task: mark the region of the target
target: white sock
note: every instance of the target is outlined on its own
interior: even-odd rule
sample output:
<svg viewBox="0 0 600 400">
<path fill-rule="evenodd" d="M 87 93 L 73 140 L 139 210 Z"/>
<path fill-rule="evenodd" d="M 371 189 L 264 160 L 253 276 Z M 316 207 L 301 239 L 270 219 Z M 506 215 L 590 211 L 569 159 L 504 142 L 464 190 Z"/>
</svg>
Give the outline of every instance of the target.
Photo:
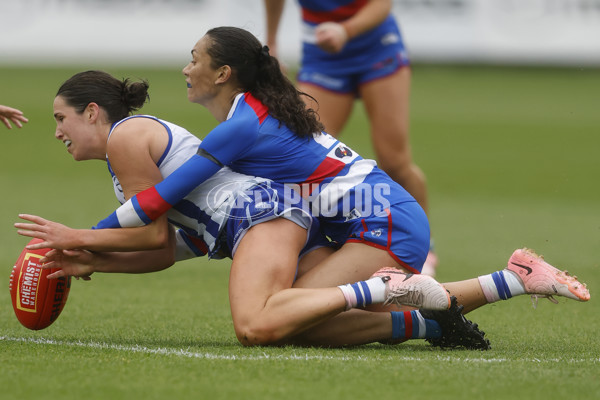
<svg viewBox="0 0 600 400">
<path fill-rule="evenodd" d="M 357 307 L 364 307 L 371 304 L 376 304 L 384 302 L 385 298 L 386 285 L 385 284 L 381 277 L 375 277 L 365 281 L 361 281 L 351 284 L 342 285 L 338 286 L 342 291 L 346 300 L 346 310 Z"/>
<path fill-rule="evenodd" d="M 506 300 L 514 296 L 521 295 L 526 293 L 525 289 L 520 279 L 512 272 L 508 270 L 502 270 L 486 275 L 478 277 L 482 290 L 488 302 L 491 303 L 501 300 Z"/>
</svg>

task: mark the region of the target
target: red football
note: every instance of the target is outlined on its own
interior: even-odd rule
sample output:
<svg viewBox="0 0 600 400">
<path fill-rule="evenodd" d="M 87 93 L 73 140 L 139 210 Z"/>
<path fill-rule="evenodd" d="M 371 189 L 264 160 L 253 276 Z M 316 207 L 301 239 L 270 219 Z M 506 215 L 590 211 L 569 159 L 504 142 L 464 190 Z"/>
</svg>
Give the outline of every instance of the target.
<svg viewBox="0 0 600 400">
<path fill-rule="evenodd" d="M 50 325 L 57 319 L 64 307 L 70 290 L 71 277 L 54 279 L 47 279 L 47 276 L 58 269 L 42 269 L 39 261 L 51 249 L 29 250 L 25 248 L 21 253 L 11 273 L 9 286 L 13 308 L 18 319 L 25 327 L 34 330 L 44 329 Z M 41 243 L 41 239 L 32 239 L 29 244 Z"/>
</svg>

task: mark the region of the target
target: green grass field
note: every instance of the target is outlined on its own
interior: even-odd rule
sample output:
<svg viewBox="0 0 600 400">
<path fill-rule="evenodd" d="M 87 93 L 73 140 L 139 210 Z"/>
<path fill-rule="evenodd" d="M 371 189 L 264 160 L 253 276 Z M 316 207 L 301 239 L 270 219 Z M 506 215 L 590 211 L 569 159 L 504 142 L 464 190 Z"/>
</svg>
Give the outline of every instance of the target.
<svg viewBox="0 0 600 400">
<path fill-rule="evenodd" d="M 2 399 L 139 399 L 234 399 L 340 399 L 345 397 L 372 399 L 503 399 L 592 398 L 600 392 L 600 308 L 597 297 L 600 280 L 600 70 L 586 69 L 534 69 L 425 66 L 414 66 L 411 119 L 413 156 L 428 176 L 432 229 L 441 262 L 438 277 L 441 282 L 469 278 L 503 268 L 514 248 L 528 246 L 545 255 L 548 261 L 576 273 L 589 286 L 593 299 L 586 304 L 560 299 L 558 306 L 542 299 L 535 310 L 526 296 L 488 306 L 469 314 L 488 335 L 493 347 L 491 351 L 440 351 L 419 340 L 397 346 L 371 345 L 348 349 L 286 348 L 242 348 L 236 341 L 230 317 L 227 294 L 228 262 L 198 259 L 182 263 L 160 273 L 136 276 L 95 274 L 91 282 L 73 281 L 68 303 L 56 324 L 37 333 L 20 326 L 12 310 L 8 289 L 9 271 L 27 240 L 17 235 L 12 225 L 20 212 L 34 213 L 75 227 L 88 228 L 117 206 L 104 162 L 76 163 L 53 136 L 52 100 L 60 83 L 83 68 L 46 69 L 0 68 L 0 103 L 22 109 L 31 120 L 22 130 L 0 128 L 0 186 L 2 190 L 0 258 L 6 286 L 0 292 L 0 386 Z M 183 125 L 201 137 L 216 123 L 203 108 L 187 103 L 184 82 L 178 68 L 159 70 L 106 68 L 118 77 L 142 77 L 150 80 L 151 101 L 142 111 Z M 363 110 L 358 106 L 342 139 L 365 156 L 373 157 Z"/>
</svg>

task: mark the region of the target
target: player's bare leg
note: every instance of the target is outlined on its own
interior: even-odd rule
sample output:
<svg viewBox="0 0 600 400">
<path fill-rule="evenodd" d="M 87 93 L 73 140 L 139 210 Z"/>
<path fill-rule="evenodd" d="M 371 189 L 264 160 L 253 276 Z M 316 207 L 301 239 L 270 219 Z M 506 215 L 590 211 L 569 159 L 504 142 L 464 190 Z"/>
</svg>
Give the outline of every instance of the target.
<svg viewBox="0 0 600 400">
<path fill-rule="evenodd" d="M 253 226 L 241 240 L 233 259 L 230 276 L 230 303 L 236 335 L 243 345 L 274 344 L 296 335 L 349 309 L 387 302 L 441 310 L 449 308 L 449 298 L 445 289 L 431 277 L 399 274 L 370 277 L 353 282 L 353 275 L 349 275 L 345 285 L 314 286 L 319 288 L 292 288 L 298 256 L 306 240 L 306 230 L 286 219 L 278 219 Z M 273 238 L 277 238 L 277 245 L 273 246 Z"/>
<path fill-rule="evenodd" d="M 245 345 L 267 344 L 275 342 L 292 334 L 298 333 L 345 310 L 346 306 L 344 296 L 337 287 L 322 289 L 290 289 L 294 279 L 298 256 L 306 239 L 306 231 L 294 223 L 284 219 L 279 219 L 256 225 L 250 229 L 240 243 L 232 262 L 229 287 L 231 311 L 236 334 L 241 343 Z M 277 238 L 277 246 L 272 245 L 273 238 Z"/>
<path fill-rule="evenodd" d="M 395 267 L 407 273 L 391 256 L 388 252 L 360 243 L 347 243 L 339 249 L 316 265 L 311 268 L 306 268 L 307 272 L 298 277 L 293 287 L 322 287 L 335 286 L 350 282 L 358 281 L 367 279 L 382 267 Z"/>
<path fill-rule="evenodd" d="M 363 310 L 354 309 L 342 313 L 294 337 L 292 342 L 319 345 L 338 346 L 355 345 L 377 341 L 389 343 L 399 343 L 405 340 L 416 338 L 423 338 L 436 341 L 436 345 L 444 347 L 462 347 L 472 349 L 488 349 L 489 343 L 484 337 L 484 333 L 478 330 L 476 325 L 462 317 L 462 308 L 455 304 L 450 310 L 424 313 L 409 307 L 399 307 L 392 304 L 387 306 L 377 305 L 367 307 Z M 349 243 L 333 254 L 331 249 L 322 248 L 305 255 L 300 262 L 299 276 L 293 287 L 320 287 L 338 284 L 342 282 L 363 279 L 376 273 L 377 265 L 399 266 L 386 251 L 358 243 Z"/>
<path fill-rule="evenodd" d="M 317 111 L 321 123 L 323 123 L 326 132 L 335 137 L 339 136 L 347 121 L 353 109 L 355 98 L 354 94 L 343 94 L 324 89 L 315 85 L 299 82 L 298 85 L 299 90 L 310 95 L 318 101 L 318 104 L 307 97 L 303 98 L 307 106 Z"/>
</svg>

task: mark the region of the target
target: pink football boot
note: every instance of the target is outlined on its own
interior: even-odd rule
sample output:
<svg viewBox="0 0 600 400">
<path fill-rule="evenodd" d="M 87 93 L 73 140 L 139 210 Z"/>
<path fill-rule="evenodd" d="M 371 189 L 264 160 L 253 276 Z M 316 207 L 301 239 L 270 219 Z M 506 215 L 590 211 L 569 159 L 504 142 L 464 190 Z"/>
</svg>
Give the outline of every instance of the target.
<svg viewBox="0 0 600 400">
<path fill-rule="evenodd" d="M 545 297 L 556 303 L 557 302 L 552 296 L 557 295 L 580 301 L 588 301 L 590 298 L 590 294 L 585 284 L 579 282 L 576 276 L 572 276 L 566 271 L 562 271 L 545 262 L 543 258 L 530 249 L 525 248 L 516 250 L 509 259 L 507 269 L 517 275 L 522 282 L 527 293 L 532 295 L 532 297 Z"/>
</svg>

